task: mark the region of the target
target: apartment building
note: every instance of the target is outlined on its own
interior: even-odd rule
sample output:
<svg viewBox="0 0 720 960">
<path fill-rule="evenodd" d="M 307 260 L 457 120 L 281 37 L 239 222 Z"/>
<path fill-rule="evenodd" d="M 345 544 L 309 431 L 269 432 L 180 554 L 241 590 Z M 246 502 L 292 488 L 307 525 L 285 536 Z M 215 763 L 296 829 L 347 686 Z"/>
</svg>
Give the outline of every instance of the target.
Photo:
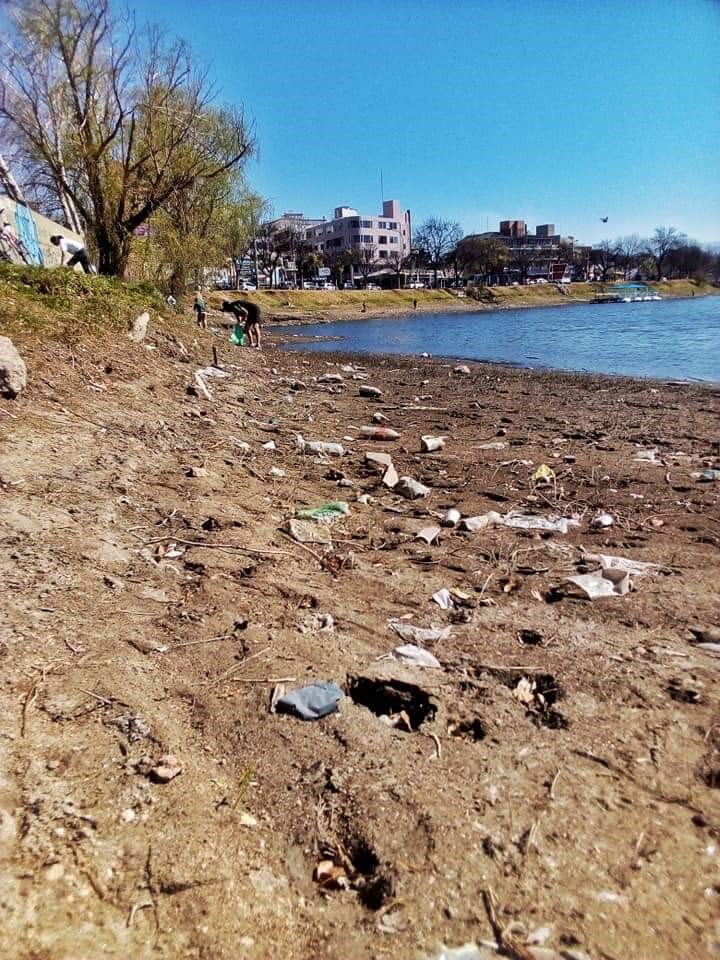
<svg viewBox="0 0 720 960">
<path fill-rule="evenodd" d="M 411 247 L 411 215 L 409 210 L 402 211 L 398 200 L 383 201 L 382 213 L 375 215 L 362 215 L 354 208 L 341 206 L 334 209 L 334 218 L 306 228 L 306 240 L 317 253 L 338 253 L 365 250 L 373 251 L 377 260 L 394 259 L 395 254 L 403 258 L 409 256 Z"/>
<path fill-rule="evenodd" d="M 526 220 L 505 220 L 500 222 L 498 231 L 485 233 L 479 236 L 499 239 L 506 243 L 511 257 L 511 265 L 507 272 L 511 275 L 519 275 L 524 279 L 568 280 L 570 276 L 574 244 L 574 238 L 561 236 L 556 230 L 555 224 L 545 224 L 537 225 L 534 234 L 529 232 Z"/>
</svg>

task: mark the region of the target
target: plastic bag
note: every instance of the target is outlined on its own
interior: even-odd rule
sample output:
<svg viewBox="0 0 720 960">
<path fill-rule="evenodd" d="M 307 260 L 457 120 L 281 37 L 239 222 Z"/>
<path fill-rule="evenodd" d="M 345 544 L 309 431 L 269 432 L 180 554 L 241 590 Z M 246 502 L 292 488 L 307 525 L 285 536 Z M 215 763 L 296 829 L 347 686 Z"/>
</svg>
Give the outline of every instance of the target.
<svg viewBox="0 0 720 960">
<path fill-rule="evenodd" d="M 246 339 L 243 326 L 236 325 L 230 334 L 229 341 L 230 342 L 238 346 L 246 346 Z"/>
</svg>

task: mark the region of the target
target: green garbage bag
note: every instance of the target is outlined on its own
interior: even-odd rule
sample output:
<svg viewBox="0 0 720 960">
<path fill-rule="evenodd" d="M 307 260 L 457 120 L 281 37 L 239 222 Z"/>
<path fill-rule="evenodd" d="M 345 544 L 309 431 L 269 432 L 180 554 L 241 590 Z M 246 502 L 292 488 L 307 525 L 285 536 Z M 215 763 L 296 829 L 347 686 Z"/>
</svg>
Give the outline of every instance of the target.
<svg viewBox="0 0 720 960">
<path fill-rule="evenodd" d="M 238 346 L 245 346 L 246 342 L 246 339 L 243 326 L 236 325 L 230 335 L 229 340 L 232 343 Z"/>
</svg>

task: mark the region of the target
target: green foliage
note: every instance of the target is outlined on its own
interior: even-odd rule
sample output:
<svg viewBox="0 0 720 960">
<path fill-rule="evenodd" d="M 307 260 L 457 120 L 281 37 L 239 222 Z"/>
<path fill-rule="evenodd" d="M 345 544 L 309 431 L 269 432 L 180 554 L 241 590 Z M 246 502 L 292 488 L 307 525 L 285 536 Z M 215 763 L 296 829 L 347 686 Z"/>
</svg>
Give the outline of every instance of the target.
<svg viewBox="0 0 720 960">
<path fill-rule="evenodd" d="M 20 266 L 0 263 L 0 333 L 19 339 L 34 335 L 74 342 L 88 336 L 126 329 L 128 322 L 145 310 L 163 311 L 166 306 L 161 294 L 153 285 L 143 282 L 126 282 L 108 277 L 88 275 L 67 269 L 47 269 L 42 267 Z"/>
</svg>

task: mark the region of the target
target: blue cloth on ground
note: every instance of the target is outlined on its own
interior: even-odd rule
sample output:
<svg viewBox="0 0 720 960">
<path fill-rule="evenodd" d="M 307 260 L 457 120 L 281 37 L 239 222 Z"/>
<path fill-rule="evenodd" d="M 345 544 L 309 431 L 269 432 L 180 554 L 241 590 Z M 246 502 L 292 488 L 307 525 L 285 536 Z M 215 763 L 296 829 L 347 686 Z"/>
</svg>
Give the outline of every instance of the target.
<svg viewBox="0 0 720 960">
<path fill-rule="evenodd" d="M 304 720 L 315 720 L 337 711 L 339 701 L 344 697 L 343 691 L 334 682 L 318 682 L 289 692 L 278 700 L 276 706 L 277 712 L 292 714 Z"/>
</svg>

